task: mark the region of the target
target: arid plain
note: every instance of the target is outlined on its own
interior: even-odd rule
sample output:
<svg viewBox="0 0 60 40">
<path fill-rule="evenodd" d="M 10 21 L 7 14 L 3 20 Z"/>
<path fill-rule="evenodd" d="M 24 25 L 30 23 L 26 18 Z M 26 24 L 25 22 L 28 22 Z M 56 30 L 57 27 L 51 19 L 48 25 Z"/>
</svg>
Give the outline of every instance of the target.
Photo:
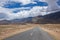
<svg viewBox="0 0 60 40">
<path fill-rule="evenodd" d="M 13 24 L 9 25 L 11 24 L 7 25 L 0 25 L 0 40 L 2 40 L 6 38 L 14 35 L 22 32 L 26 31 L 35 27 L 39 27 L 43 29 L 43 30 L 47 32 L 56 40 L 60 40 L 60 24 L 32 24 L 28 23 L 30 24 L 27 23 L 23 25 L 22 24 L 18 25 L 13 25 L 15 24 L 11 25 Z"/>
</svg>

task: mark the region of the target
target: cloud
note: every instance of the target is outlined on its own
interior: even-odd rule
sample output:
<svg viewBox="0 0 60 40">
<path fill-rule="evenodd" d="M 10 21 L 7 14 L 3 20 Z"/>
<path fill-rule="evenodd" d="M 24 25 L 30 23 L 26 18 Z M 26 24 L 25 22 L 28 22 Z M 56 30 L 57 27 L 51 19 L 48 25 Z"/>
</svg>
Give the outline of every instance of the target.
<svg viewBox="0 0 60 40">
<path fill-rule="evenodd" d="M 49 13 L 46 13 L 47 6 L 42 6 L 44 7 L 40 6 L 35 6 L 31 8 L 32 7 L 23 7 L 19 8 L 21 7 L 17 8 L 10 9 L 2 7 L 5 3 L 6 5 L 6 2 L 10 1 L 8 0 L 9 1 L 5 0 L 6 1 L 2 0 L 0 2 L 1 2 L 0 7 L 0 21 L 1 19 L 4 20 L 9 20 L 18 19 L 30 17 L 34 17 L 40 15 L 45 15 Z M 33 4 L 37 3 L 33 1 L 35 0 L 9 0 L 12 1 L 23 3 L 21 4 L 24 5 L 31 3 Z"/>
<path fill-rule="evenodd" d="M 37 3 L 33 1 L 35 0 L 10 0 L 12 1 L 19 2 L 23 4 L 24 5 L 31 3 L 34 3 L 32 4 Z"/>
<path fill-rule="evenodd" d="M 13 12 L 8 16 L 12 16 L 9 18 L 12 19 L 10 18 L 15 19 L 23 18 L 32 17 L 40 15 L 46 15 L 46 12 L 44 12 L 43 13 L 42 8 L 43 7 L 38 6 L 34 7 L 32 9 L 28 10 L 23 10 L 19 12 L 18 11 L 15 15 Z M 48 7 L 44 7 L 44 9 L 43 10 L 46 11 L 44 10 Z"/>
<path fill-rule="evenodd" d="M 3 13 L 0 13 L 0 19 L 4 19 L 7 18 L 7 15 Z"/>
<path fill-rule="evenodd" d="M 19 19 L 23 18 L 32 17 L 40 15 L 47 15 L 45 14 L 47 13 L 42 11 L 42 7 L 38 6 L 33 7 L 32 9 L 28 10 L 24 10 L 24 8 L 20 8 L 10 9 L 0 7 L 1 11 L 0 9 L 0 15 L 4 15 L 0 17 L 3 17 L 1 18 L 0 19 L 12 20 L 13 19 Z M 15 13 L 13 11 L 16 10 L 21 10 L 19 12 Z M 45 11 L 47 7 L 44 7 L 43 10 Z M 25 7 L 25 9 L 26 9 L 26 8 Z M 23 10 L 22 11 L 22 9 L 23 9 Z M 4 14 L 1 14 L 2 13 Z M 5 16 L 6 16 L 6 17 L 5 18 Z"/>
<path fill-rule="evenodd" d="M 48 3 L 48 7 L 47 11 L 53 11 L 60 10 L 59 2 L 58 4 L 57 2 L 59 1 L 60 2 L 59 0 L 41 0 L 42 1 Z"/>
<path fill-rule="evenodd" d="M 34 4 L 37 3 L 33 1 L 35 0 L 0 0 L 0 6 L 2 6 L 7 3 L 11 2 L 15 2 L 22 3 L 22 5 L 25 5 L 30 3 Z"/>
</svg>

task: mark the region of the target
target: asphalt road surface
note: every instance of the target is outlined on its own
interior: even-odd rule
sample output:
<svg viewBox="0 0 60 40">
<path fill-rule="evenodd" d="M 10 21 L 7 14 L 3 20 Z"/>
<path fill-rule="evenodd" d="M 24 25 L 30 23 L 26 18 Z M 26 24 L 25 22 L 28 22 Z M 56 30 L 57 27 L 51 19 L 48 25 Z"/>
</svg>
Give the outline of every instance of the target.
<svg viewBox="0 0 60 40">
<path fill-rule="evenodd" d="M 17 34 L 8 38 L 4 39 L 5 40 L 54 40 L 48 33 L 37 27 L 35 28 L 34 28 L 30 30 L 23 32 L 19 34 Z"/>
</svg>

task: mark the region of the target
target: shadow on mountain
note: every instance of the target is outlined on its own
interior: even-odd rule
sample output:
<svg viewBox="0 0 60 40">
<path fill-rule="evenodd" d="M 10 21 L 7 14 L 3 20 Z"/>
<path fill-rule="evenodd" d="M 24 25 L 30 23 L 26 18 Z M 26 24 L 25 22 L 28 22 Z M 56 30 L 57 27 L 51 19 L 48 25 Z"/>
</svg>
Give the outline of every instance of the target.
<svg viewBox="0 0 60 40">
<path fill-rule="evenodd" d="M 60 24 L 60 12 L 54 12 L 56 13 L 52 13 L 41 17 L 41 19 L 38 15 L 37 19 L 38 17 L 37 23 L 42 24 Z M 39 18 L 40 18 L 40 19 L 39 20 Z"/>
<path fill-rule="evenodd" d="M 60 24 L 60 12 L 56 12 L 54 13 L 53 13 L 43 16 L 31 17 L 20 19 L 8 20 L 4 20 L 0 21 L 0 25 L 5 25 L 10 24 L 14 24 L 21 25 L 19 24 L 26 25 L 26 23 L 39 24 Z"/>
</svg>

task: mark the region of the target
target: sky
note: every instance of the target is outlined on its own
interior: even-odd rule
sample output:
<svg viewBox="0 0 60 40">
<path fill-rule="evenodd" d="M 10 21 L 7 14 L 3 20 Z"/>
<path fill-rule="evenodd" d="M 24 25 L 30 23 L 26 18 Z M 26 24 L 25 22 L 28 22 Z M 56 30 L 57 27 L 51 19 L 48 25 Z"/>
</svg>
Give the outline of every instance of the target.
<svg viewBox="0 0 60 40">
<path fill-rule="evenodd" d="M 0 20 L 13 20 L 13 19 L 21 19 L 21 18 L 34 17 L 40 15 L 44 16 L 44 15 L 50 14 L 46 12 L 47 11 L 47 7 L 48 9 L 51 9 L 51 8 L 48 8 L 49 3 L 48 2 L 54 2 L 55 3 L 54 1 L 56 0 L 54 0 L 53 1 L 51 0 L 51 1 L 48 0 L 0 0 Z M 58 4 L 58 6 L 60 5 L 60 0 L 59 0 L 56 2 Z M 51 7 L 49 6 L 49 7 Z M 56 7 L 54 9 L 56 8 Z M 53 3 L 52 3 L 53 4 Z M 54 5 L 53 5 L 54 6 Z"/>
</svg>

